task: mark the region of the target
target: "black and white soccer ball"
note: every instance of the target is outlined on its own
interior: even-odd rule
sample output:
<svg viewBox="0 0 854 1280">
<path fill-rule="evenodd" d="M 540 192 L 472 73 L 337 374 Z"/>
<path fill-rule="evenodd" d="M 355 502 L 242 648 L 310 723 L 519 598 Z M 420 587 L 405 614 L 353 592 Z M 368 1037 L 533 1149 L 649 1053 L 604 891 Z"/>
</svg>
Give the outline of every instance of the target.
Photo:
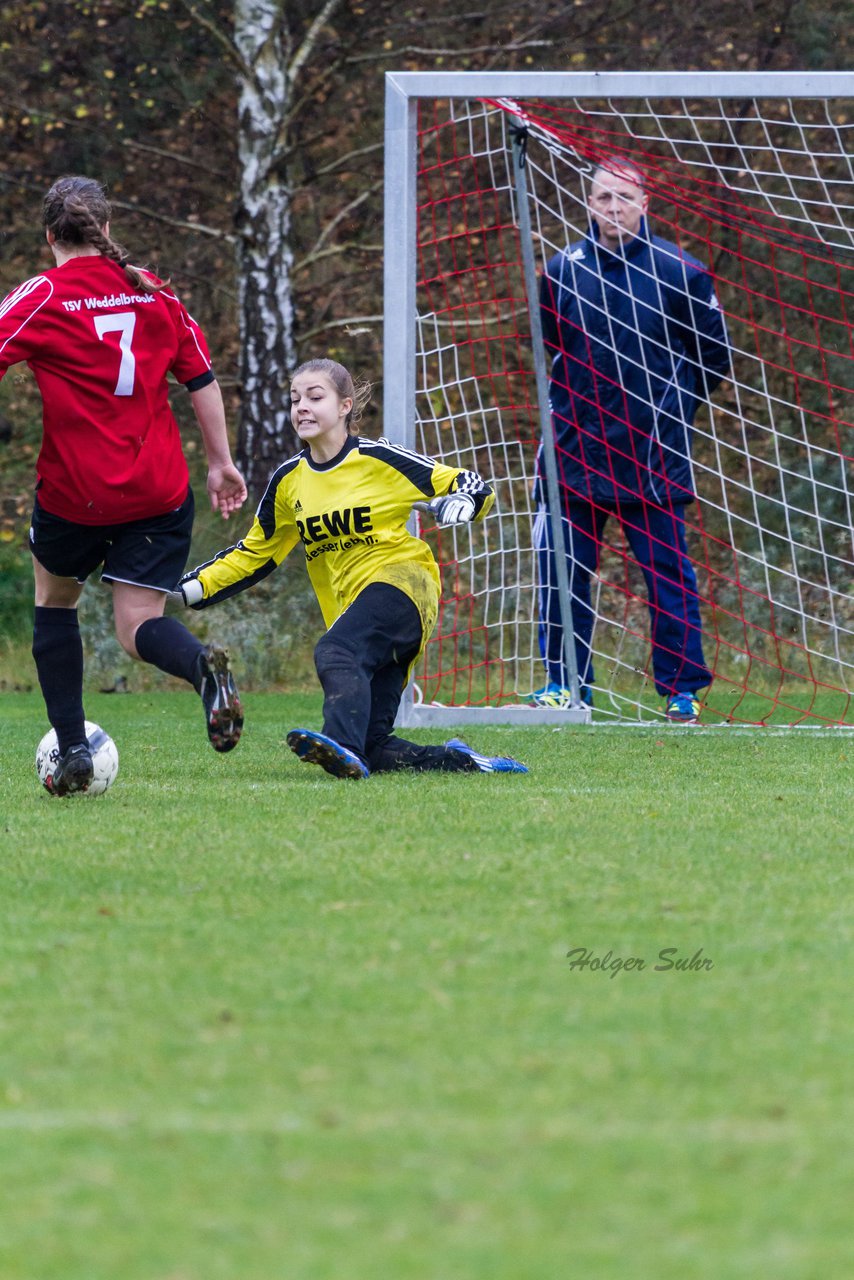
<svg viewBox="0 0 854 1280">
<path fill-rule="evenodd" d="M 85 730 L 93 760 L 94 776 L 92 781 L 84 793 L 93 796 L 102 794 L 112 785 L 118 773 L 119 759 L 115 742 L 100 725 L 86 720 Z M 50 782 L 59 755 L 56 731 L 51 729 L 44 736 L 38 745 L 35 761 L 37 772 L 42 785 L 51 792 Z"/>
</svg>

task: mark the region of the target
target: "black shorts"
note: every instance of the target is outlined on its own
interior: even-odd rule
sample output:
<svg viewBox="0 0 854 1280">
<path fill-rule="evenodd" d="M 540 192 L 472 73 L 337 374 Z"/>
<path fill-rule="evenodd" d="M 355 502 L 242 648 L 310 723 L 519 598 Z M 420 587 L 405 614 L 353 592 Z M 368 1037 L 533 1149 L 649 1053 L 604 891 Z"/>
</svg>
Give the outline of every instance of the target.
<svg viewBox="0 0 854 1280">
<path fill-rule="evenodd" d="M 174 589 L 185 568 L 189 554 L 194 514 L 193 490 L 188 490 L 187 498 L 179 508 L 166 514 L 114 525 L 92 526 L 72 522 L 48 513 L 35 501 L 29 537 L 30 548 L 35 558 L 49 573 L 62 577 L 72 577 L 82 584 L 94 570 L 103 565 L 102 579 L 166 591 Z"/>
</svg>

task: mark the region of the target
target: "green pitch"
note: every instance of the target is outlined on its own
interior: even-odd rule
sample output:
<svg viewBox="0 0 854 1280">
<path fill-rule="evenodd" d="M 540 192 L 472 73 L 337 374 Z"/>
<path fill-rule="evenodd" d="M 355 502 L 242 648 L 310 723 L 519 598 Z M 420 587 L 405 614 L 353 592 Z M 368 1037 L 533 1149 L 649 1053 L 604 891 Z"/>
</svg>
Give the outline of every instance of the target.
<svg viewBox="0 0 854 1280">
<path fill-rule="evenodd" d="M 527 776 L 385 777 L 345 784 L 298 762 L 282 744 L 288 727 L 319 724 L 317 699 L 250 694 L 245 739 L 230 757 L 211 753 L 192 694 L 90 696 L 86 713 L 114 735 L 122 757 L 119 781 L 105 797 L 54 801 L 38 788 L 32 758 L 45 723 L 35 694 L 1 698 L 0 957 L 0 1275 L 5 1280 L 703 1280 L 829 1280 L 854 1273 L 850 1242 L 852 1104 L 850 869 L 854 739 L 835 733 L 697 730 L 484 729 L 468 735 L 477 748 L 516 754 L 532 767 Z"/>
</svg>

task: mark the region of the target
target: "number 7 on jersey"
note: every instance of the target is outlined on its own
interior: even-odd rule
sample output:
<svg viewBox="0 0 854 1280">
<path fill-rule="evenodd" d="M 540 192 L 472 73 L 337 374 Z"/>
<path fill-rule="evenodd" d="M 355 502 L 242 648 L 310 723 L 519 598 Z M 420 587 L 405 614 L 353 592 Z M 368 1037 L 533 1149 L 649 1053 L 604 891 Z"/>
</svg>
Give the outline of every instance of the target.
<svg viewBox="0 0 854 1280">
<path fill-rule="evenodd" d="M 120 335 L 119 346 L 121 354 L 118 376 L 114 392 L 115 396 L 129 396 L 133 394 L 135 367 L 135 359 L 132 349 L 132 340 L 136 318 L 133 312 L 94 316 L 94 323 L 97 335 L 102 341 L 107 333 L 118 332 Z"/>
</svg>

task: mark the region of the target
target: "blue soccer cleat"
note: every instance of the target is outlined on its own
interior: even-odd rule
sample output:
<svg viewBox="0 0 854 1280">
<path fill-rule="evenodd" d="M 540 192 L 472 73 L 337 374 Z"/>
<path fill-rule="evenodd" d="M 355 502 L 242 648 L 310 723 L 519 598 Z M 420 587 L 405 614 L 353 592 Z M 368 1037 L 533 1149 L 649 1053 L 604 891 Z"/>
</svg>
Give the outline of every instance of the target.
<svg viewBox="0 0 854 1280">
<path fill-rule="evenodd" d="M 698 723 L 702 705 L 692 692 L 681 692 L 673 695 L 667 699 L 665 711 L 665 715 L 668 720 L 675 723 L 692 724 Z"/>
<path fill-rule="evenodd" d="M 371 776 L 368 767 L 352 752 L 334 740 L 321 733 L 304 729 L 295 729 L 288 732 L 286 739 L 288 746 L 303 762 L 318 764 L 327 772 L 339 778 L 363 779 Z"/>
<path fill-rule="evenodd" d="M 475 771 L 485 772 L 528 773 L 528 768 L 520 762 L 512 758 L 503 756 L 491 757 L 484 756 L 476 752 L 461 740 L 454 738 L 445 743 L 446 747 L 457 751 L 468 757 L 472 763 Z"/>
</svg>

